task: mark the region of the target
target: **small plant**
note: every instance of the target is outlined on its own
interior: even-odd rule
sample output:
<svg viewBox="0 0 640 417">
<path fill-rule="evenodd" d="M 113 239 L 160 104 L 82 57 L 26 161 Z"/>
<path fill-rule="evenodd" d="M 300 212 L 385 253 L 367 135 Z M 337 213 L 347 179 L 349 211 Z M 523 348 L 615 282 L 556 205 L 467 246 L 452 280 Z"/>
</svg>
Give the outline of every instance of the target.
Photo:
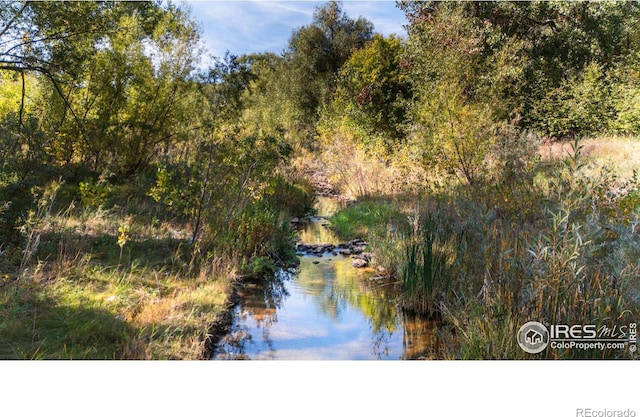
<svg viewBox="0 0 640 417">
<path fill-rule="evenodd" d="M 640 181 L 638 177 L 638 171 L 634 169 L 633 175 L 626 185 L 627 193 L 620 198 L 619 205 L 620 210 L 623 217 L 623 221 L 628 224 L 632 215 L 640 213 Z"/>
<path fill-rule="evenodd" d="M 130 227 L 128 224 L 124 224 L 119 227 L 118 232 L 119 230 L 119 235 L 117 241 L 118 246 L 120 247 L 120 251 L 118 264 L 120 264 L 123 252 L 123 249 L 126 244 L 130 239 L 129 233 L 130 229 Z"/>
<path fill-rule="evenodd" d="M 276 271 L 276 267 L 272 259 L 266 256 L 253 256 L 249 262 L 248 268 L 251 274 L 256 277 L 268 277 L 273 275 Z"/>
<path fill-rule="evenodd" d="M 57 181 L 53 181 L 41 191 L 34 188 L 32 191 L 37 199 L 37 209 L 29 211 L 26 219 L 20 228 L 21 233 L 25 236 L 26 240 L 18 275 L 20 277 L 24 276 L 30 260 L 37 250 L 44 230 L 49 225 L 51 218 L 51 210 L 61 183 Z M 39 191 L 42 194 L 38 197 Z"/>
</svg>

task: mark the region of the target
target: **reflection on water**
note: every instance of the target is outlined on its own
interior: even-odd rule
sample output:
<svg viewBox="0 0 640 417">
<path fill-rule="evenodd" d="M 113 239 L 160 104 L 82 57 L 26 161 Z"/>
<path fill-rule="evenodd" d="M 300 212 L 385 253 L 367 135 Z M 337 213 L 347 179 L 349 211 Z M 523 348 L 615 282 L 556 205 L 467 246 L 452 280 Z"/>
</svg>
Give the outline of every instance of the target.
<svg viewBox="0 0 640 417">
<path fill-rule="evenodd" d="M 300 241 L 307 244 L 318 244 L 327 243 L 336 244 L 340 243 L 336 236 L 326 227 L 330 224 L 327 217 L 334 213 L 343 206 L 343 201 L 329 197 L 317 197 L 316 208 L 318 215 L 311 217 L 310 222 L 299 231 Z"/>
<path fill-rule="evenodd" d="M 298 270 L 294 273 L 282 271 L 270 282 L 264 286 L 248 285 L 241 292 L 242 302 L 236 307 L 234 323 L 228 335 L 218 344 L 216 359 L 414 359 L 429 353 L 432 341 L 433 324 L 421 319 L 407 316 L 397 308 L 391 295 L 392 284 L 368 280 L 375 273 L 371 270 L 353 268 L 350 258 L 328 253 L 321 256 L 303 256 Z M 323 225 L 327 219 L 314 218 L 301 234 L 303 243 L 337 243 L 334 236 Z M 335 200 L 326 197 L 319 200 L 319 216 L 327 215 L 337 207 L 327 209 L 325 205 Z M 311 237 L 326 239 L 321 241 L 307 241 Z"/>
</svg>

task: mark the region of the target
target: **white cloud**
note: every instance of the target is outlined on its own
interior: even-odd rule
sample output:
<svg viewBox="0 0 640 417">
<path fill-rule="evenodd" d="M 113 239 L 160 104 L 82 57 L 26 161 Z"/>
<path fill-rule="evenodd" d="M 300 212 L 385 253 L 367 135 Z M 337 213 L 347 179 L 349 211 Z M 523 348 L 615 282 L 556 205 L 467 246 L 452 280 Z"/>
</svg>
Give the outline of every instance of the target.
<svg viewBox="0 0 640 417">
<path fill-rule="evenodd" d="M 280 53 L 287 48 L 289 38 L 294 30 L 311 23 L 314 9 L 326 2 L 320 1 L 220 1 L 191 0 L 186 2 L 191 9 L 193 18 L 199 22 L 203 30 L 203 40 L 206 48 L 213 56 L 223 56 L 227 50 L 236 55 L 257 52 L 271 52 Z M 343 9 L 352 18 L 364 17 L 373 22 L 375 30 L 386 35 L 393 33 L 404 35 L 404 30 L 402 26 L 405 22 L 403 13 L 395 6 L 395 1 L 358 1 L 348 0 L 343 2 Z"/>
</svg>

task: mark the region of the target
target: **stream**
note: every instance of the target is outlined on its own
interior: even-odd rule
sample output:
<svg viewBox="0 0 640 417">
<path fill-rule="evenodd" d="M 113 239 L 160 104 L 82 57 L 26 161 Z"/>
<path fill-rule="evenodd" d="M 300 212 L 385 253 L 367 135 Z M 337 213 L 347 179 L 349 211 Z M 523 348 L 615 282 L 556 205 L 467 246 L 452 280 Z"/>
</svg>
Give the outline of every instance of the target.
<svg viewBox="0 0 640 417">
<path fill-rule="evenodd" d="M 279 270 L 274 278 L 264 285 L 246 284 L 239 293 L 240 301 L 235 308 L 231 330 L 218 342 L 212 359 L 225 360 L 245 359 L 310 360 L 391 360 L 416 359 L 428 356 L 435 339 L 435 323 L 406 313 L 394 303 L 393 283 L 376 278 L 377 272 L 372 268 L 354 268 L 351 257 L 326 252 L 320 255 L 301 255 L 299 268 L 292 270 Z M 339 208 L 339 201 L 330 197 L 318 197 L 317 214 L 299 228 L 300 243 L 311 244 L 340 243 L 328 227 L 328 217 Z"/>
</svg>

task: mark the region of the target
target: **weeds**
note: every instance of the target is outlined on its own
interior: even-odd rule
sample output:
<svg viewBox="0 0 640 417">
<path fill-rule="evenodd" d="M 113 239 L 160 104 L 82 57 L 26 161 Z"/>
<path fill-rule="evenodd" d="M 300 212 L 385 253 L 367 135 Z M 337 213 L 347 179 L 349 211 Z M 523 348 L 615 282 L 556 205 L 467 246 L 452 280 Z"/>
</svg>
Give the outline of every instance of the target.
<svg viewBox="0 0 640 417">
<path fill-rule="evenodd" d="M 367 217 L 371 202 L 366 200 L 335 215 L 332 223 L 341 231 L 341 220 L 345 219 L 352 223 L 346 230 L 362 230 L 372 244 L 376 260 L 386 266 L 402 283 L 401 303 L 406 308 L 439 317 L 443 331 L 438 332 L 442 357 L 470 359 L 590 358 L 627 357 L 625 351 L 604 351 L 552 350 L 533 356 L 519 349 L 515 336 L 520 326 L 530 320 L 551 324 L 624 325 L 636 320 L 640 311 L 640 241 L 638 237 L 638 211 L 634 201 L 638 183 L 633 179 L 621 183 L 607 166 L 594 170 L 590 160 L 584 157 L 584 145 L 575 141 L 561 163 L 522 164 L 524 171 L 518 175 L 517 187 L 501 182 L 447 190 L 438 200 L 433 196 L 394 210 L 414 213 L 404 221 L 395 220 L 398 234 L 384 234 L 387 217 Z M 514 176 L 506 176 L 502 181 L 513 181 Z"/>
<path fill-rule="evenodd" d="M 29 211 L 27 218 L 20 228 L 21 233 L 25 236 L 25 242 L 22 259 L 19 266 L 18 279 L 22 278 L 32 257 L 37 250 L 40 243 L 42 233 L 47 226 L 52 216 L 51 212 L 53 204 L 60 186 L 60 182 L 52 182 L 42 193 L 37 202 L 37 209 Z"/>
<path fill-rule="evenodd" d="M 432 215 L 428 215 L 418 226 L 419 219 L 416 215 L 413 221 L 415 225 L 412 234 L 404 241 L 405 251 L 405 257 L 402 262 L 401 273 L 404 295 L 407 299 L 405 303 L 413 309 L 433 317 L 441 313 L 439 305 L 451 296 L 451 286 L 453 279 L 453 272 L 452 267 L 455 261 L 454 238 L 450 230 L 438 230 L 436 221 Z"/>
<path fill-rule="evenodd" d="M 236 271 L 218 258 L 203 262 L 202 274 L 188 276 L 180 240 L 166 237 L 166 223 L 142 224 L 141 217 L 132 216 L 116 208 L 76 209 L 74 203 L 57 201 L 59 183 L 54 183 L 37 193 L 37 206 L 26 217 L 21 229 L 24 237 L 24 247 L 16 265 L 21 280 L 11 279 L 18 274 L 1 273 L 0 289 L 0 358 L 11 359 L 196 359 L 201 357 L 209 326 L 225 306 L 228 281 Z M 3 270 L 13 262 L 6 257 L 4 243 L 1 248 Z M 54 207 L 68 204 L 66 209 L 55 213 Z M 130 256 L 122 256 L 126 245 Z"/>
<path fill-rule="evenodd" d="M 609 175 L 588 176 L 583 173 L 587 165 L 581 154 L 583 147 L 576 142 L 562 169 L 556 173 L 550 184 L 543 215 L 545 223 L 522 224 L 513 219 L 491 222 L 493 229 L 481 224 L 478 230 L 494 230 L 490 239 L 486 233 L 478 239 L 473 250 L 483 254 L 476 268 L 468 268 L 465 279 L 482 286 L 479 295 L 462 291 L 458 302 L 450 302 L 445 317 L 463 338 L 458 356 L 472 358 L 529 358 L 517 346 L 513 336 L 522 323 L 533 320 L 549 324 L 624 324 L 638 315 L 639 304 L 628 296 L 632 281 L 637 281 L 637 237 L 632 237 L 632 228 L 616 229 L 621 234 L 613 236 L 610 228 L 621 219 L 612 219 L 605 214 L 612 201 L 606 199 L 606 190 L 612 186 L 613 178 Z M 548 350 L 540 356 L 567 358 L 620 356 L 625 353 L 613 351 L 598 352 L 588 351 Z M 603 251 L 603 246 L 615 239 L 616 250 Z M 473 220 L 473 213 L 466 213 Z"/>
</svg>

